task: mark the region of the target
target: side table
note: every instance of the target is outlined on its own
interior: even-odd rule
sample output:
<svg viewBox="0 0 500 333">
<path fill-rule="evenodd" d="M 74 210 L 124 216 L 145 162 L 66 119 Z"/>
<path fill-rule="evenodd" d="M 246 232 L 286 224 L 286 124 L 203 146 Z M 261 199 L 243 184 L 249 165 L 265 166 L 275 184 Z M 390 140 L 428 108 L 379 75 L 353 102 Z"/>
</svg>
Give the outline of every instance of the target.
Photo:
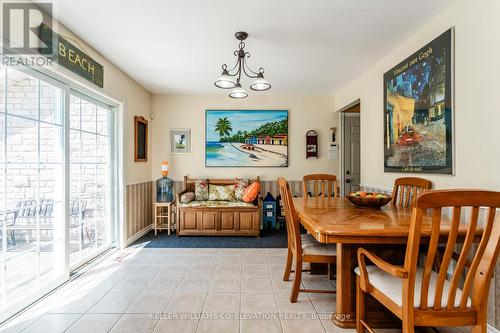
<svg viewBox="0 0 500 333">
<path fill-rule="evenodd" d="M 175 201 L 173 202 L 153 202 L 153 217 L 154 221 L 153 222 L 155 235 L 157 235 L 157 232 L 163 230 L 167 230 L 169 236 L 175 223 L 172 223 L 172 221 L 175 217 Z M 164 223 L 164 219 L 166 219 L 166 224 Z M 165 208 L 166 210 L 166 216 L 165 213 Z"/>
</svg>

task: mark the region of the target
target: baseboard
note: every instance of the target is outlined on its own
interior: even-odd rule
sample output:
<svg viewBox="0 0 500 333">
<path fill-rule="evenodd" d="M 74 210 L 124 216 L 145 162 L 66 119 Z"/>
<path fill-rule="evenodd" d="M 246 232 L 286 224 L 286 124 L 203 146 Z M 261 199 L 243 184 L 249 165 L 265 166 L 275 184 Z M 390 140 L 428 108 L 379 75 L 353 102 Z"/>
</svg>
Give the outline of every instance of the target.
<svg viewBox="0 0 500 333">
<path fill-rule="evenodd" d="M 126 247 L 128 246 L 152 230 L 152 225 L 149 225 L 143 229 L 127 239 L 126 242 Z"/>
<path fill-rule="evenodd" d="M 489 324 L 487 324 L 487 332 L 490 333 L 500 333 L 500 330 L 493 326 Z"/>
</svg>

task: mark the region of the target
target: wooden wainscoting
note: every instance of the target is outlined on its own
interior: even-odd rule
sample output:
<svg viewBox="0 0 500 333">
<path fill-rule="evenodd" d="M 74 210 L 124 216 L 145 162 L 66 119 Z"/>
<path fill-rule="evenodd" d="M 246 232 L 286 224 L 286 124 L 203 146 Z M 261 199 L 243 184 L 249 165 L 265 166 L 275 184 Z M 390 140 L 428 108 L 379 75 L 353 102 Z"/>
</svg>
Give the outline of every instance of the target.
<svg viewBox="0 0 500 333">
<path fill-rule="evenodd" d="M 127 244 L 129 244 L 151 229 L 152 223 L 152 208 L 154 183 L 150 181 L 134 184 L 126 185 L 126 200 L 125 204 L 126 214 L 126 234 Z"/>
</svg>

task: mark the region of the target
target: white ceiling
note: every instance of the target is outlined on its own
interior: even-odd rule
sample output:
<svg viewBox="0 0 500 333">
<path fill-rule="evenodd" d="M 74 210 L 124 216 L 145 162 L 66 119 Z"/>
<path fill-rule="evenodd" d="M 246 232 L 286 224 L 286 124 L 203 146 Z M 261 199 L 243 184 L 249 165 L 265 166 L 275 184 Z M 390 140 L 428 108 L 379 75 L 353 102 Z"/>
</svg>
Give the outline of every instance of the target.
<svg viewBox="0 0 500 333">
<path fill-rule="evenodd" d="M 94 48 L 153 93 L 214 93 L 222 91 L 213 85 L 214 80 L 220 75 L 222 63 L 227 63 L 231 69 L 235 60 L 232 52 L 237 49 L 237 41 L 234 37 L 234 33 L 241 30 L 249 32 L 246 50 L 252 54 L 249 62 L 255 70 L 262 66 L 274 92 L 285 93 L 301 92 L 316 93 L 334 92 L 355 77 L 440 12 L 453 0 L 265 0 L 142 0 L 86 0 L 82 3 L 72 0 L 59 0 L 57 4 L 59 20 Z M 250 79 L 241 79 L 245 89 L 249 86 Z"/>
</svg>

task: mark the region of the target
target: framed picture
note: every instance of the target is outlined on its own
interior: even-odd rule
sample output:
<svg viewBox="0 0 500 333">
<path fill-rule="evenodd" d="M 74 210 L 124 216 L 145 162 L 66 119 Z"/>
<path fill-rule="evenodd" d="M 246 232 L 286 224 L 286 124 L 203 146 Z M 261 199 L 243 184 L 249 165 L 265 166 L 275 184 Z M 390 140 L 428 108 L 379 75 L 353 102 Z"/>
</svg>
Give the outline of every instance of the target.
<svg viewBox="0 0 500 333">
<path fill-rule="evenodd" d="M 190 154 L 190 129 L 170 129 L 170 134 L 171 154 Z"/>
<path fill-rule="evenodd" d="M 454 98 L 453 83 L 453 40 L 454 30 L 451 28 L 384 74 L 384 171 L 389 172 L 453 174 L 453 121 L 454 113 L 453 102 Z"/>
<path fill-rule="evenodd" d="M 206 110 L 205 119 L 205 166 L 210 167 L 288 167 L 288 110 Z"/>
<path fill-rule="evenodd" d="M 148 121 L 144 117 L 140 116 L 135 116 L 134 119 L 134 162 L 147 162 L 148 146 Z"/>
</svg>

